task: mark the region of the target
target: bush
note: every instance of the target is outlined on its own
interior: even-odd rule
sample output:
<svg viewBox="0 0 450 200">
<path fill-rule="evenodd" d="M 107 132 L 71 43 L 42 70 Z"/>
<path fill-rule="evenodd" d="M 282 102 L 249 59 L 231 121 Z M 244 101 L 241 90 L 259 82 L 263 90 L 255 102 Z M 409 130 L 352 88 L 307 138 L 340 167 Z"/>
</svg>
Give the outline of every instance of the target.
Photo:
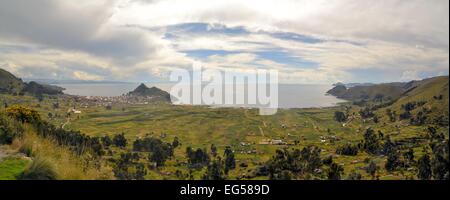
<svg viewBox="0 0 450 200">
<path fill-rule="evenodd" d="M 335 120 L 338 122 L 345 122 L 347 119 L 347 115 L 346 117 L 345 113 L 338 111 L 336 111 L 334 115 Z"/>
<path fill-rule="evenodd" d="M 38 112 L 27 107 L 22 106 L 18 105 L 14 105 L 12 106 L 7 108 L 6 111 L 7 115 L 21 122 L 33 123 L 41 121 L 40 120 L 40 116 Z"/>
<path fill-rule="evenodd" d="M 368 107 L 364 107 L 366 108 L 360 110 L 359 112 L 360 116 L 364 119 L 374 117 L 375 115 Z"/>
<path fill-rule="evenodd" d="M 16 138 L 22 136 L 24 130 L 22 124 L 21 124 L 5 115 L 0 113 L 0 144 L 11 144 L 15 137 Z"/>
<path fill-rule="evenodd" d="M 120 133 L 122 134 L 118 134 L 113 137 L 113 144 L 118 147 L 126 147 L 127 143 L 127 139 L 125 138 L 124 133 Z"/>
<path fill-rule="evenodd" d="M 358 154 L 358 147 L 356 145 L 346 144 L 342 146 L 337 148 L 336 153 L 340 155 L 343 155 L 354 156 Z"/>
<path fill-rule="evenodd" d="M 194 151 L 191 147 L 187 147 L 186 150 L 186 154 L 190 168 L 201 168 L 204 166 L 209 164 L 210 158 L 208 154 L 206 149 L 203 149 L 203 150 L 199 148 L 198 149 Z"/>
<path fill-rule="evenodd" d="M 313 146 L 309 146 L 302 149 L 295 149 L 291 151 L 287 149 L 280 150 L 276 150 L 276 154 L 265 164 L 269 173 L 269 178 L 273 180 L 298 179 L 304 179 L 313 175 L 317 175 L 321 172 L 322 160 L 320 156 L 321 149 L 317 147 Z"/>
<path fill-rule="evenodd" d="M 19 178 L 23 180 L 56 180 L 57 176 L 55 169 L 51 163 L 47 160 L 46 160 L 41 157 L 35 157 L 35 158 L 31 164 L 22 174 Z"/>
</svg>

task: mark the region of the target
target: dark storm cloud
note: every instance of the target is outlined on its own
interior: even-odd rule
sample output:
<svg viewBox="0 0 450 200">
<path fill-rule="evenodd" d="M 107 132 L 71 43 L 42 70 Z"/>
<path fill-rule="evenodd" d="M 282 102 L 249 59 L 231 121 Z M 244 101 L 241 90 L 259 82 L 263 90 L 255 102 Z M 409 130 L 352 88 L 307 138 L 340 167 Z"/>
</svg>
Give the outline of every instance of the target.
<svg viewBox="0 0 450 200">
<path fill-rule="evenodd" d="M 145 34 L 139 30 L 125 27 L 111 27 L 106 24 L 113 13 L 114 5 L 114 1 L 104 1 L 93 3 L 89 1 L 74 1 L 30 0 L 0 0 L 0 38 L 4 41 L 17 41 L 34 43 L 52 48 L 85 52 L 91 54 L 112 59 L 121 64 L 128 64 L 138 62 L 150 56 L 155 50 L 155 48 Z"/>
</svg>

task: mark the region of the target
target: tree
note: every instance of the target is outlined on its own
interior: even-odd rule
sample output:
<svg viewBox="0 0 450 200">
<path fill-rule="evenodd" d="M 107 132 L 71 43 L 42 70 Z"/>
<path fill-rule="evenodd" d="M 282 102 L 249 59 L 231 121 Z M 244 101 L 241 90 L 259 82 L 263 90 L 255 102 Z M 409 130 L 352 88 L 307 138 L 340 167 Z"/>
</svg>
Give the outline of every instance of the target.
<svg viewBox="0 0 450 200">
<path fill-rule="evenodd" d="M 370 154 L 377 154 L 381 151 L 380 150 L 381 145 L 379 136 L 376 135 L 374 130 L 370 128 L 368 128 L 364 134 L 364 141 L 363 145 L 365 150 Z"/>
<path fill-rule="evenodd" d="M 108 147 L 112 145 L 113 141 L 111 139 L 108 135 L 105 135 L 105 136 L 101 138 L 102 143 L 104 147 Z"/>
<path fill-rule="evenodd" d="M 385 164 L 385 169 L 388 171 L 393 171 L 398 169 L 402 167 L 403 166 L 403 162 L 400 159 L 399 151 L 397 150 L 392 150 L 388 153 L 388 157 L 387 160 Z"/>
<path fill-rule="evenodd" d="M 447 140 L 443 140 L 441 141 L 437 141 L 433 143 L 432 144 L 433 157 L 431 161 L 431 166 L 433 174 L 434 179 L 441 180 L 448 180 L 449 178 L 449 141 Z"/>
<path fill-rule="evenodd" d="M 340 180 L 341 178 L 341 174 L 342 174 L 344 170 L 343 167 L 335 163 L 332 163 L 329 169 L 328 170 L 328 174 L 327 172 L 328 178 L 328 180 Z"/>
<path fill-rule="evenodd" d="M 235 169 L 236 164 L 235 161 L 235 157 L 233 151 L 232 152 L 231 147 L 227 146 L 225 149 L 224 153 L 225 159 L 225 174 L 228 174 L 229 170 L 234 169 Z"/>
<path fill-rule="evenodd" d="M 427 180 L 431 179 L 432 174 L 430 160 L 430 156 L 427 154 L 426 154 L 419 158 L 418 163 L 418 178 L 423 180 Z"/>
<path fill-rule="evenodd" d="M 189 166 L 192 167 L 196 168 L 200 168 L 208 164 L 209 164 L 210 159 L 206 149 L 203 149 L 203 150 L 199 148 L 197 150 L 193 151 L 191 147 L 187 147 L 186 151 L 186 155 L 188 159 Z"/>
<path fill-rule="evenodd" d="M 222 169 L 222 162 L 220 158 L 219 156 L 219 158 L 213 161 L 209 164 L 205 173 L 202 178 L 204 180 L 223 180 L 225 179 L 224 172 Z"/>
<path fill-rule="evenodd" d="M 294 179 L 301 178 L 305 179 L 311 177 L 311 175 L 319 175 L 322 173 L 321 166 L 323 165 L 322 160 L 320 156 L 321 149 L 317 147 L 313 146 L 309 146 L 302 149 L 303 150 L 295 149 L 292 151 L 285 149 L 282 150 L 278 149 L 275 154 L 270 160 L 266 162 L 264 169 L 260 171 L 268 174 L 270 179 L 277 180 L 282 180 L 290 178 Z"/>
<path fill-rule="evenodd" d="M 358 153 L 358 147 L 356 145 L 352 145 L 348 143 L 349 144 L 346 144 L 337 148 L 336 151 L 337 154 L 341 155 L 356 156 Z"/>
<path fill-rule="evenodd" d="M 336 111 L 334 114 L 334 117 L 337 122 L 345 122 L 347 120 L 347 116 L 345 115 L 346 114 L 340 111 Z"/>
<path fill-rule="evenodd" d="M 157 167 L 162 166 L 164 165 L 165 161 L 168 157 L 164 151 L 161 147 L 162 146 L 156 146 L 153 150 L 153 151 L 149 153 L 149 157 L 148 158 L 150 162 L 155 162 Z"/>
<path fill-rule="evenodd" d="M 386 156 L 387 155 L 392 151 L 395 150 L 395 144 L 391 141 L 390 136 L 386 136 L 385 139 L 383 147 L 383 152 Z"/>
<path fill-rule="evenodd" d="M 217 155 L 217 147 L 213 144 L 212 143 L 210 147 L 211 155 L 214 157 L 218 156 Z"/>
<path fill-rule="evenodd" d="M 366 168 L 366 172 L 372 176 L 372 179 L 375 179 L 375 176 L 378 169 L 378 166 L 374 163 L 376 162 L 370 161 L 369 165 Z"/>
<path fill-rule="evenodd" d="M 126 147 L 127 143 L 127 139 L 125 138 L 124 133 L 120 133 L 122 134 L 118 134 L 113 137 L 113 144 L 118 147 L 122 147 L 120 148 Z"/>
<path fill-rule="evenodd" d="M 177 137 L 175 137 L 172 143 L 172 147 L 175 148 L 176 148 L 180 145 L 179 138 Z"/>
<path fill-rule="evenodd" d="M 116 164 L 113 169 L 114 174 L 117 179 L 122 180 L 143 180 L 147 172 L 146 168 L 145 167 L 142 163 L 136 163 L 139 159 L 139 155 L 136 153 L 123 153 L 119 156 L 121 157 L 115 161 Z"/>
<path fill-rule="evenodd" d="M 414 163 L 415 162 L 414 159 L 414 150 L 411 148 L 409 148 L 408 151 L 406 151 L 403 155 L 403 156 L 408 163 L 408 165 L 410 165 Z"/>
</svg>

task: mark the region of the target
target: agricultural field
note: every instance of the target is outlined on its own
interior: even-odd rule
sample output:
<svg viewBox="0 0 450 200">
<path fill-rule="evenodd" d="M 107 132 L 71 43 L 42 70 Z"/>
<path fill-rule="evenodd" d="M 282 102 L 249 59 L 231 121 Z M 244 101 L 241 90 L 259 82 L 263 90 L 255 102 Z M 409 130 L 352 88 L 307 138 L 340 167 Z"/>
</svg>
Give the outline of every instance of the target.
<svg viewBox="0 0 450 200">
<path fill-rule="evenodd" d="M 213 143 L 217 148 L 220 155 L 228 145 L 233 149 L 236 160 L 236 168 L 228 173 L 228 179 L 245 179 L 247 175 L 274 156 L 277 149 L 300 149 L 313 145 L 320 148 L 322 157 L 332 156 L 334 161 L 344 168 L 344 177 L 355 172 L 362 175 L 363 180 L 372 178 L 365 170 L 369 160 L 375 162 L 379 168 L 378 173 L 378 179 L 403 179 L 414 176 L 415 170 L 407 170 L 388 172 L 383 167 L 386 161 L 386 156 L 372 156 L 361 150 L 356 156 L 337 155 L 336 151 L 337 147 L 350 143 L 355 144 L 363 140 L 363 134 L 368 127 L 390 136 L 393 141 L 406 141 L 416 138 L 421 138 L 426 134 L 427 130 L 425 126 L 412 126 L 401 121 L 390 123 L 384 121 L 376 123 L 371 120 L 366 120 L 355 114 L 345 123 L 337 122 L 334 117 L 335 111 L 344 111 L 348 113 L 357 113 L 360 107 L 346 103 L 339 106 L 327 108 L 293 109 L 280 109 L 274 116 L 260 116 L 257 109 L 233 108 L 214 108 L 203 106 L 173 105 L 162 103 L 143 105 L 113 104 L 111 108 L 107 108 L 99 106 L 87 107 L 80 107 L 79 102 L 54 98 L 47 98 L 40 102 L 32 97 L 23 97 L 16 99 L 12 96 L 2 95 L 4 101 L 27 105 L 39 111 L 42 117 L 50 122 L 67 130 L 78 130 L 82 133 L 94 137 L 113 136 L 120 133 L 124 133 L 129 145 L 125 148 L 111 148 L 112 153 L 102 159 L 117 158 L 121 152 L 132 151 L 132 142 L 139 138 L 153 137 L 169 143 L 177 137 L 181 144 L 174 152 L 174 156 L 167 160 L 164 166 L 147 170 L 146 179 L 180 179 L 174 174 L 192 174 L 194 179 L 200 179 L 205 169 L 191 171 L 187 166 L 186 147 L 209 149 Z M 423 146 L 417 144 L 414 148 L 414 153 L 417 158 L 422 154 Z M 78 109 L 81 113 L 68 115 L 67 111 L 72 108 Z M 58 109 L 51 106 L 56 102 L 60 103 Z M 139 161 L 149 164 L 144 158 Z M 252 179 L 260 179 L 265 177 L 252 177 Z"/>
</svg>

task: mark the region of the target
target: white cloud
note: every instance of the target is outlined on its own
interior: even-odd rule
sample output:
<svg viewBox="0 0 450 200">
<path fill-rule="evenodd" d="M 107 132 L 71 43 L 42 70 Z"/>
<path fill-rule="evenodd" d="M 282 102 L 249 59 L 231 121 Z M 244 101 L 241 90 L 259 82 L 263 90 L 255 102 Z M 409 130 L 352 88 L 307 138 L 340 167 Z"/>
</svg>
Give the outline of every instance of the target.
<svg viewBox="0 0 450 200">
<path fill-rule="evenodd" d="M 449 41 L 448 0 L 389 0 L 371 1 L 349 0 L 282 0 L 278 1 L 262 0 L 194 0 L 190 1 L 176 0 L 133 0 L 67 1 L 45 0 L 28 1 L 22 0 L 2 0 L 0 4 L 0 60 L 2 67 L 12 71 L 23 77 L 43 77 L 69 79 L 147 80 L 166 76 L 169 70 L 178 67 L 189 68 L 195 59 L 182 52 L 200 50 L 216 50 L 234 52 L 226 55 L 212 55 L 202 60 L 207 66 L 240 71 L 261 67 L 280 70 L 281 81 L 308 83 L 331 83 L 339 80 L 349 82 L 355 79 L 355 71 L 365 71 L 368 79 L 372 70 L 385 74 L 386 81 L 396 81 L 400 77 L 405 80 L 420 77 L 421 73 L 432 74 L 448 74 L 449 60 Z M 276 51 L 318 65 L 311 68 L 269 59 L 257 53 L 263 51 Z M 206 31 L 216 30 L 216 34 L 170 29 L 170 25 L 176 25 L 189 22 L 209 23 Z M 270 33 L 287 32 L 322 39 L 317 44 L 275 37 Z M 226 28 L 241 27 L 246 30 L 246 34 L 225 34 Z M 168 32 L 178 37 L 165 37 Z"/>
<path fill-rule="evenodd" d="M 401 77 L 400 80 L 405 81 L 416 80 L 420 80 L 420 77 L 418 75 L 418 71 L 413 71 L 409 70 L 411 71 L 405 71 L 403 72 Z"/>
<path fill-rule="evenodd" d="M 97 75 L 90 74 L 86 72 L 80 71 L 76 71 L 74 72 L 73 73 L 74 77 L 78 79 L 79 80 L 102 80 L 105 78 Z"/>
</svg>

